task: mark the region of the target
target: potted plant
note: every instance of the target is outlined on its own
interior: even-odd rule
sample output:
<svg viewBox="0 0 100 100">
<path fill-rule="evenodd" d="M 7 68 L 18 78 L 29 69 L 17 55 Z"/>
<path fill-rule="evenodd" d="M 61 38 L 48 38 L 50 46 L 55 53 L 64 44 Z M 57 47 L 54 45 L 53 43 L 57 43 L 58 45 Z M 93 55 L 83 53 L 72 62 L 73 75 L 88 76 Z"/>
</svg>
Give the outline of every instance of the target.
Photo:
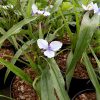
<svg viewBox="0 0 100 100">
<path fill-rule="evenodd" d="M 60 4 L 58 0 L 56 2 L 52 1 L 47 2 L 45 1 L 41 2 L 41 1 L 34 2 L 30 0 L 31 1 L 25 2 L 28 0 L 24 1 L 17 3 L 24 5 L 21 7 L 21 11 L 23 18 L 23 19 L 12 26 L 0 39 L 0 44 L 1 44 L 7 39 L 15 35 L 22 34 L 24 31 L 25 33 L 24 35 L 26 40 L 20 39 L 19 40 L 21 44 L 20 46 L 16 45 L 17 49 L 15 54 L 11 62 L 12 63 L 10 63 L 6 61 L 1 58 L 0 59 L 1 64 L 5 65 L 7 68 L 17 75 L 12 84 L 13 85 L 12 90 L 17 90 L 15 91 L 17 92 L 13 93 L 13 97 L 18 99 L 17 97 L 21 99 L 29 98 L 30 96 L 29 94 L 25 96 L 21 95 L 21 94 L 18 96 L 20 90 L 24 95 L 24 90 L 23 83 L 27 87 L 29 84 L 31 88 L 25 90 L 34 90 L 36 91 L 32 93 L 33 96 L 33 93 L 36 98 L 43 100 L 55 99 L 64 100 L 68 100 L 70 99 L 67 92 L 68 90 L 69 92 L 72 86 L 70 83 L 73 76 L 78 64 L 82 63 L 83 65 L 82 66 L 86 67 L 88 75 L 95 88 L 97 96 L 97 99 L 99 99 L 99 92 L 100 94 L 99 88 L 100 86 L 96 75 L 90 60 L 88 56 L 89 49 L 92 53 L 97 63 L 97 68 L 99 64 L 99 61 L 93 50 L 90 45 L 91 45 L 92 38 L 99 24 L 99 9 L 96 3 L 94 4 L 93 2 L 86 6 L 82 4 L 81 7 L 79 3 L 80 2 L 65 2 L 61 1 Z M 16 61 L 21 59 L 19 59 L 19 58 L 22 54 L 26 60 L 27 58 L 27 61 L 23 61 L 28 68 L 29 69 L 25 68 L 24 70 L 19 68 L 15 66 Z M 84 15 L 83 10 L 83 9 L 88 10 Z M 33 75 L 33 79 L 30 75 L 31 71 Z M 64 44 L 64 49 L 62 46 L 62 41 Z M 62 71 L 64 71 L 64 76 L 63 78 Z M 75 30 L 74 32 L 72 26 L 74 26 Z M 65 43 L 70 40 L 69 44 Z M 60 48 L 61 48 L 61 52 L 58 52 Z M 34 54 L 30 56 L 28 53 L 32 54 Z M 21 82 L 21 88 L 18 84 L 20 84 Z M 65 41 L 63 41 L 63 38 L 65 38 Z M 34 76 L 34 73 L 38 74 Z M 17 81 L 17 85 L 15 85 L 15 84 Z M 18 43 L 18 41 L 15 42 Z M 59 33 L 61 32 L 62 34 Z M 36 93 L 37 95 L 34 94 Z"/>
</svg>

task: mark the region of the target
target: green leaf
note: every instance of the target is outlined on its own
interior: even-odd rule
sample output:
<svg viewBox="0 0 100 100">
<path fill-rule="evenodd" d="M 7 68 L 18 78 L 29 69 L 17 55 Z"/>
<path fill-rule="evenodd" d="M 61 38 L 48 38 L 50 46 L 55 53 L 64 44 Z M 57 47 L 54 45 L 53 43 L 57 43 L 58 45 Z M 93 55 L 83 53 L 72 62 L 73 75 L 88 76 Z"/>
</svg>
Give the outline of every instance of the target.
<svg viewBox="0 0 100 100">
<path fill-rule="evenodd" d="M 37 18 L 38 17 L 34 17 L 30 18 L 27 18 L 21 21 L 16 24 L 3 35 L 0 39 L 0 44 L 1 44 L 8 38 L 12 35 L 16 34 L 16 32 L 17 32 L 21 29 L 23 25 L 30 23 L 32 21 L 36 20 Z"/>
<path fill-rule="evenodd" d="M 3 100 L 15 100 L 12 98 L 4 95 L 0 95 L 0 99 Z"/>
<path fill-rule="evenodd" d="M 43 35 L 41 25 L 41 21 L 39 24 L 39 39 L 43 38 Z"/>
<path fill-rule="evenodd" d="M 96 90 L 97 96 L 97 100 L 99 100 L 100 98 L 100 85 L 94 70 L 92 65 L 86 53 L 86 51 L 83 55 L 83 58 L 87 71 L 91 81 L 93 84 Z"/>
<path fill-rule="evenodd" d="M 66 90 L 65 89 L 65 83 L 63 77 L 57 64 L 53 58 L 52 59 L 48 59 L 50 67 L 50 71 L 52 80 L 54 85 L 54 87 L 58 96 L 59 100 L 70 100 L 68 96 L 68 94 Z"/>
<path fill-rule="evenodd" d="M 55 39 L 57 32 L 64 27 L 64 23 L 63 25 L 56 29 L 53 34 L 51 34 L 49 33 L 46 38 L 47 41 L 49 42 L 53 40 L 54 39 Z"/>
<path fill-rule="evenodd" d="M 89 47 L 91 51 L 91 52 L 93 55 L 96 61 L 98 68 L 99 70 L 100 68 L 100 62 L 98 57 L 97 59 L 97 57 L 91 46 L 89 44 Z"/>
<path fill-rule="evenodd" d="M 11 36 L 11 38 L 15 47 L 18 49 L 18 44 L 16 38 L 13 36 Z"/>
<path fill-rule="evenodd" d="M 8 5 L 9 4 L 16 5 L 17 1 L 18 0 L 7 0 Z"/>
<path fill-rule="evenodd" d="M 63 0 L 56 0 L 56 3 L 55 1 L 54 6 L 52 12 L 53 12 L 57 11 L 60 5 L 62 4 Z"/>
<path fill-rule="evenodd" d="M 12 59 L 11 63 L 14 64 L 16 63 L 16 61 L 23 52 L 23 50 L 25 50 L 32 44 L 36 42 L 33 40 L 29 40 L 31 41 L 27 41 L 16 53 Z"/>
<path fill-rule="evenodd" d="M 32 13 L 32 5 L 34 1 L 35 0 L 28 0 L 28 4 L 26 12 L 27 12 L 27 15 L 29 18 Z"/>
<path fill-rule="evenodd" d="M 31 41 L 28 41 L 23 45 L 22 46 L 16 53 L 13 57 L 11 61 L 12 64 L 15 64 L 20 55 L 23 53 L 23 50 L 26 50 L 29 46 L 30 45 L 34 43 L 36 41 L 33 40 L 29 40 Z M 7 69 L 4 80 L 5 82 L 7 78 L 10 72 L 11 71 Z M 32 67 L 34 67 L 34 64 L 32 62 Z"/>
<path fill-rule="evenodd" d="M 2 35 L 6 33 L 6 32 L 1 26 L 0 28 L 0 32 Z"/>
<path fill-rule="evenodd" d="M 68 65 L 68 69 L 66 75 L 66 79 L 68 90 L 69 88 L 69 84 L 70 86 L 71 79 L 73 75 L 75 66 L 77 62 L 81 57 L 84 51 L 85 51 L 89 44 L 96 29 L 99 23 L 99 16 L 98 15 L 94 15 L 90 20 L 89 15 L 89 13 L 87 12 L 83 17 L 82 23 L 80 28 L 80 32 L 78 38 L 76 46 L 72 60 L 69 66 Z"/>
<path fill-rule="evenodd" d="M 72 42 L 73 37 L 73 33 L 71 31 L 67 21 L 64 16 L 61 10 L 62 9 L 59 9 L 60 13 L 60 15 L 61 15 L 63 20 L 65 24 L 65 26 L 67 30 L 68 35 L 70 38 Z"/>
<path fill-rule="evenodd" d="M 54 93 L 53 82 L 52 84 L 51 76 L 49 70 L 50 69 L 46 69 L 42 72 L 41 79 L 41 85 L 40 83 L 41 87 L 41 100 L 56 100 L 56 97 Z"/>
<path fill-rule="evenodd" d="M 66 11 L 74 7 L 73 6 L 70 2 L 63 2 L 61 7 L 62 9 L 62 11 Z"/>
<path fill-rule="evenodd" d="M 0 63 L 4 65 L 11 71 L 24 80 L 29 83 L 32 84 L 33 81 L 30 79 L 29 75 L 28 75 L 24 72 L 22 71 L 24 70 L 22 70 L 16 66 L 11 63 L 4 60 L 5 59 L 0 58 Z"/>
</svg>

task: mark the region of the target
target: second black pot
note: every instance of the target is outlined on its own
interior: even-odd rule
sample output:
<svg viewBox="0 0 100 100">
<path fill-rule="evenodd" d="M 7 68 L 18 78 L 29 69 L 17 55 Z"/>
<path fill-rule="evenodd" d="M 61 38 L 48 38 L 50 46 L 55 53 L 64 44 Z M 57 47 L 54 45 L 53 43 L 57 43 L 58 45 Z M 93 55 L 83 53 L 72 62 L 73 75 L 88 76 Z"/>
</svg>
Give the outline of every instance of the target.
<svg viewBox="0 0 100 100">
<path fill-rule="evenodd" d="M 71 99 L 77 92 L 78 92 L 83 90 L 87 88 L 88 89 L 93 89 L 94 88 L 90 80 L 91 79 L 78 79 L 73 77 L 71 82 L 69 90 L 69 95 Z"/>
</svg>

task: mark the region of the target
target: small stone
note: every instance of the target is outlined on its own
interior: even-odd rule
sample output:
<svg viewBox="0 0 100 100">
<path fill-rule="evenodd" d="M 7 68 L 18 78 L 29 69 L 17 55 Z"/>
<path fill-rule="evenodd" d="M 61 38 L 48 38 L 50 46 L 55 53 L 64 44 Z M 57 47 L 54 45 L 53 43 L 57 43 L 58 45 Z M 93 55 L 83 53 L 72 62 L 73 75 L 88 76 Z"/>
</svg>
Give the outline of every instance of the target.
<svg viewBox="0 0 100 100">
<path fill-rule="evenodd" d="M 20 99 L 24 100 L 26 98 L 24 96 L 20 95 L 20 97 L 19 95 Z"/>
</svg>

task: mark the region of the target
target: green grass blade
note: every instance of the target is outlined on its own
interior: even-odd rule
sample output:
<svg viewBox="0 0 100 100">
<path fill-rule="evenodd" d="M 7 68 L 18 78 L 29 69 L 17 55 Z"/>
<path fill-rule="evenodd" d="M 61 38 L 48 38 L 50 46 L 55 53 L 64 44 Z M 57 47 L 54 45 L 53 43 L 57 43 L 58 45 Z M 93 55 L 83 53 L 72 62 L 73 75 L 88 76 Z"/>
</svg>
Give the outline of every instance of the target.
<svg viewBox="0 0 100 100">
<path fill-rule="evenodd" d="M 26 50 L 29 46 L 30 45 L 36 42 L 33 40 L 29 40 L 31 41 L 27 41 L 16 53 L 12 59 L 11 63 L 14 64 L 16 63 L 16 61 L 23 52 L 23 50 Z"/>
<path fill-rule="evenodd" d="M 13 36 L 11 36 L 12 42 L 13 40 L 13 44 L 18 50 L 18 44 L 16 38 Z"/>
<path fill-rule="evenodd" d="M 99 70 L 100 68 L 100 61 L 97 57 L 94 51 L 90 45 L 89 46 L 89 47 L 91 51 L 91 52 L 93 55 L 97 63 L 98 67 Z"/>
<path fill-rule="evenodd" d="M 53 34 L 51 34 L 49 33 L 46 38 L 47 41 L 49 42 L 55 39 L 56 35 L 57 35 L 58 31 L 64 27 L 64 23 L 63 25 L 56 29 Z"/>
<path fill-rule="evenodd" d="M 73 36 L 73 34 L 70 29 L 68 23 L 65 18 L 60 8 L 60 13 L 65 24 L 65 26 L 67 30 L 67 32 L 72 42 Z"/>
<path fill-rule="evenodd" d="M 0 58 L 0 63 L 4 65 L 11 71 L 24 80 L 29 83 L 32 84 L 32 82 L 33 82 L 27 74 L 22 71 L 24 70 L 22 70 L 16 66 L 11 63 L 4 60 L 5 59 Z"/>
<path fill-rule="evenodd" d="M 19 57 L 23 52 L 23 50 L 26 50 L 29 46 L 30 45 L 34 43 L 36 41 L 33 40 L 29 40 L 31 41 L 26 42 L 16 53 L 12 59 L 11 62 L 13 64 L 15 64 Z M 10 70 L 8 68 L 7 71 L 6 71 L 4 80 L 5 82 L 10 72 Z M 34 63 L 32 66 L 34 67 Z"/>
<path fill-rule="evenodd" d="M 27 18 L 21 21 L 16 24 L 3 35 L 0 39 L 0 44 L 1 44 L 8 38 L 12 35 L 16 34 L 16 32 L 17 32 L 21 29 L 23 25 L 30 23 L 32 21 L 36 20 L 37 18 L 38 17 L 34 17 L 30 18 Z"/>
<path fill-rule="evenodd" d="M 60 5 L 62 4 L 63 0 L 56 0 L 56 3 L 55 1 L 54 6 L 52 12 L 53 12 L 57 11 Z"/>
<path fill-rule="evenodd" d="M 28 0 L 28 4 L 26 12 L 28 17 L 30 17 L 30 16 L 32 13 L 32 5 L 34 1 L 35 0 Z"/>
<path fill-rule="evenodd" d="M 4 95 L 0 95 L 0 99 L 3 100 L 15 100 L 12 98 Z"/>
<path fill-rule="evenodd" d="M 6 33 L 6 31 L 4 29 L 0 27 L 0 32 L 2 35 Z"/>
<path fill-rule="evenodd" d="M 41 21 L 39 24 L 39 39 L 43 38 L 44 37 L 42 32 Z"/>
</svg>

